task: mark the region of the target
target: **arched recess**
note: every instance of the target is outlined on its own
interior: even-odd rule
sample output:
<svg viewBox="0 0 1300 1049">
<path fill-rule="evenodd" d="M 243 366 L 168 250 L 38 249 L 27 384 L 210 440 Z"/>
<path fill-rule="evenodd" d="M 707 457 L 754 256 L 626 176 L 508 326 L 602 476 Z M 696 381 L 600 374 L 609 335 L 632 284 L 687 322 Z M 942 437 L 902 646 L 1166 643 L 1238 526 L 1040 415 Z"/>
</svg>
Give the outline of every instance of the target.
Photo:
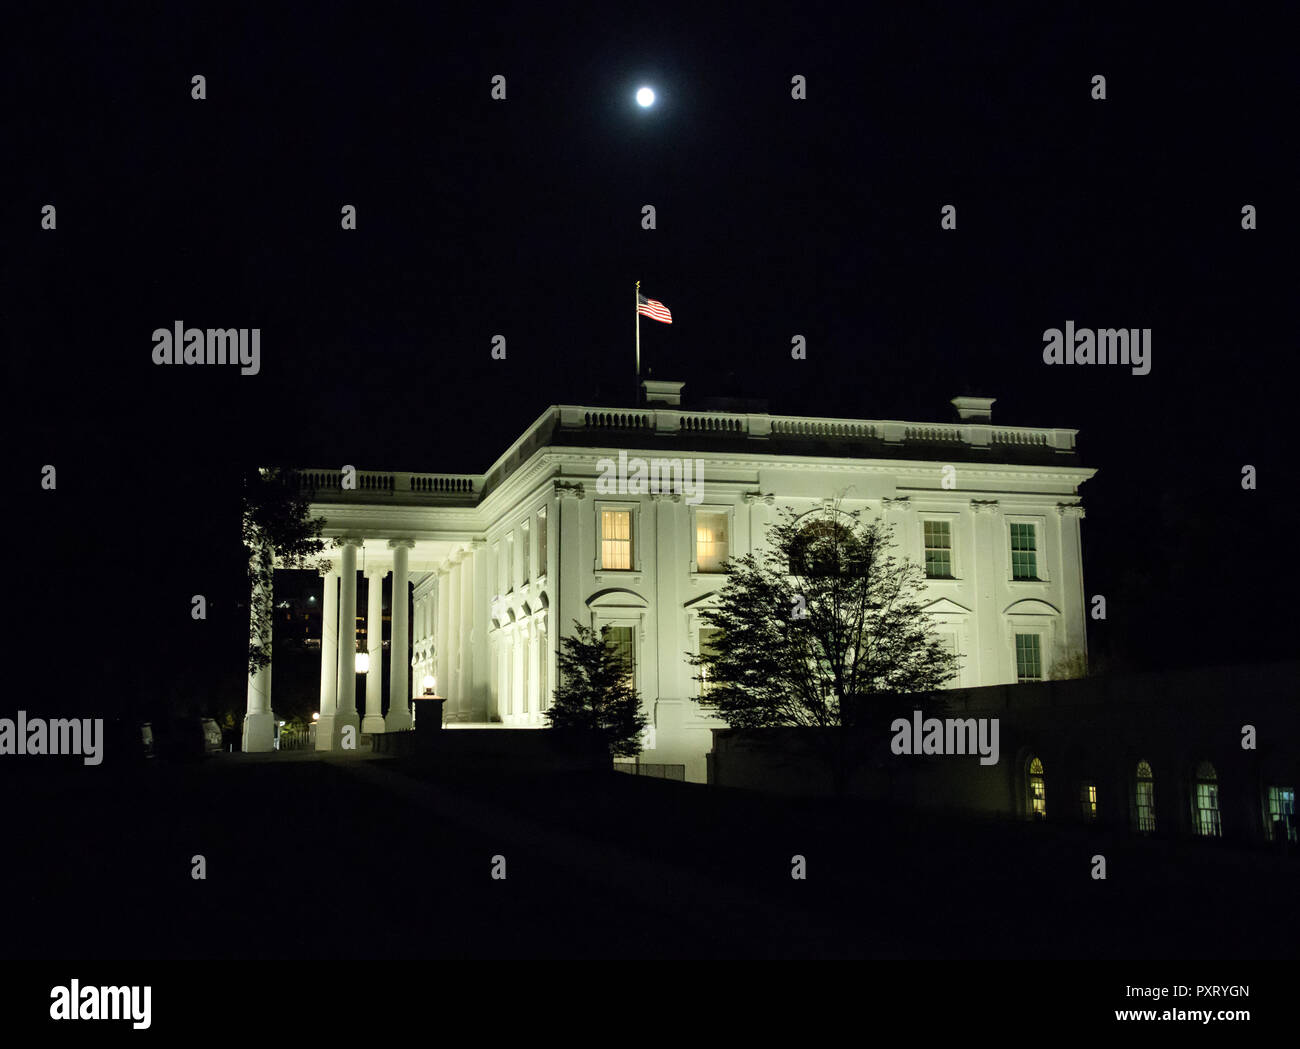
<svg viewBox="0 0 1300 1049">
<path fill-rule="evenodd" d="M 590 610 L 623 608 L 638 609 L 645 609 L 649 607 L 646 599 L 637 592 L 624 588 L 608 588 L 591 595 L 585 602 Z"/>
<path fill-rule="evenodd" d="M 1061 611 L 1049 603 L 1038 599 L 1023 599 L 1013 603 L 1003 610 L 1003 615 L 1032 615 L 1059 616 Z"/>
</svg>

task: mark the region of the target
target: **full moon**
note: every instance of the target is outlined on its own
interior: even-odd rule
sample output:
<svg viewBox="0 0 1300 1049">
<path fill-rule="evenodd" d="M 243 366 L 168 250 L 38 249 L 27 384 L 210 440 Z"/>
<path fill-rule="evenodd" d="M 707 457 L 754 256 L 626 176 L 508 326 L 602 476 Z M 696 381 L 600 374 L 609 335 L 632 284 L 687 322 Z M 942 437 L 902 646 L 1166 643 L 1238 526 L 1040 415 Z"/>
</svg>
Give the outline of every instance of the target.
<svg viewBox="0 0 1300 1049">
<path fill-rule="evenodd" d="M 653 90 L 647 87 L 641 87 L 636 94 L 636 99 L 639 105 L 643 107 L 648 107 L 653 104 L 655 97 Z"/>
</svg>

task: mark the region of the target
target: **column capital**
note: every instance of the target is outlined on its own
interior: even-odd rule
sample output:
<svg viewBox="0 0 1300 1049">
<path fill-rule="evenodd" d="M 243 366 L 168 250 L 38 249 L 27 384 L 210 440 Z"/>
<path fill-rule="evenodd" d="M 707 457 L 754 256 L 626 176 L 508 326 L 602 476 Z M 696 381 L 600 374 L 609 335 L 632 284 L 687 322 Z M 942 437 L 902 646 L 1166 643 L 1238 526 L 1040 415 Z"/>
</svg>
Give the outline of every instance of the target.
<svg viewBox="0 0 1300 1049">
<path fill-rule="evenodd" d="M 364 577 L 368 579 L 377 578 L 381 579 L 389 573 L 391 567 L 387 566 L 373 565 L 375 566 L 367 566 L 364 571 Z"/>
<path fill-rule="evenodd" d="M 775 497 L 773 493 L 751 492 L 744 492 L 742 498 L 745 503 L 751 505 L 761 503 L 765 505 L 774 505 Z"/>
<path fill-rule="evenodd" d="M 890 509 L 907 511 L 914 508 L 909 496 L 896 496 L 894 497 L 883 497 L 882 504 L 884 510 L 890 510 Z"/>
<path fill-rule="evenodd" d="M 977 514 L 985 513 L 992 514 L 999 510 L 998 500 L 978 500 L 972 499 L 970 504 L 973 512 Z"/>
<path fill-rule="evenodd" d="M 334 544 L 338 547 L 343 548 L 350 546 L 355 547 L 361 547 L 364 541 L 363 538 L 354 536 L 337 537 Z"/>
<path fill-rule="evenodd" d="M 1086 513 L 1081 504 L 1068 504 L 1058 503 L 1056 507 L 1056 511 L 1061 518 L 1070 517 L 1081 519 L 1086 518 Z"/>
<path fill-rule="evenodd" d="M 387 546 L 391 549 L 396 549 L 400 547 L 404 547 L 408 549 L 413 549 L 415 543 L 414 539 L 406 538 L 393 538 L 388 540 Z"/>
<path fill-rule="evenodd" d="M 475 552 L 486 548 L 487 544 L 487 540 L 484 538 L 475 538 L 470 541 L 470 546 Z"/>
</svg>

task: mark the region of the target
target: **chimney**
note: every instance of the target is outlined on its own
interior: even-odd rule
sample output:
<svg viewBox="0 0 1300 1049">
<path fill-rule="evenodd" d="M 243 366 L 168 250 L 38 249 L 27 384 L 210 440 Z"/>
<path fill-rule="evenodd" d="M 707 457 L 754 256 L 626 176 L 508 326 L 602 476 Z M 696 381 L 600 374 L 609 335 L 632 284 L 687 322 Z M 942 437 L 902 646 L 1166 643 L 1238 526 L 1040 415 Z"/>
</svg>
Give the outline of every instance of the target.
<svg viewBox="0 0 1300 1049">
<path fill-rule="evenodd" d="M 678 407 L 681 403 L 681 391 L 686 383 L 673 381 L 646 379 L 641 384 L 644 391 L 646 406 L 660 405 Z"/>
<path fill-rule="evenodd" d="M 959 396 L 950 400 L 957 412 L 959 421 L 977 423 L 991 423 L 991 410 L 996 398 L 991 398 L 968 396 Z"/>
</svg>

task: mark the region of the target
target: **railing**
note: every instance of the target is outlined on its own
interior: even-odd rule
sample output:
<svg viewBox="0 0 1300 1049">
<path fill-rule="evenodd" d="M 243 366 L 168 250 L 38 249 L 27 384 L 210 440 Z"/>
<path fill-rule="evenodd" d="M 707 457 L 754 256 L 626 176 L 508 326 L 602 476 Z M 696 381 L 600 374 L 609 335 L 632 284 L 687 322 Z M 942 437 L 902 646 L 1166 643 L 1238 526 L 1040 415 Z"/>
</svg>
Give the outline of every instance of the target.
<svg viewBox="0 0 1300 1049">
<path fill-rule="evenodd" d="M 279 732 L 276 749 L 282 752 L 306 750 L 313 750 L 315 747 L 314 730 L 298 730 L 290 731 L 287 727 Z"/>
<path fill-rule="evenodd" d="M 679 419 L 679 429 L 694 432 L 705 432 L 748 433 L 747 418 L 743 416 L 727 415 L 719 413 L 698 413 L 700 414 L 681 415 Z"/>
<path fill-rule="evenodd" d="M 684 411 L 680 409 L 650 409 L 633 412 L 594 409 L 562 405 L 558 410 L 560 428 L 567 430 L 620 430 L 647 431 L 659 434 L 705 434 L 736 438 L 770 438 L 851 441 L 880 441 L 893 446 L 909 443 L 959 445 L 988 449 L 993 445 L 1007 445 L 1025 449 L 1051 449 L 1067 455 L 1075 450 L 1075 429 L 1026 427 L 994 427 L 988 423 L 968 422 L 953 424 L 917 423 L 893 420 L 864 420 L 786 416 L 729 412 Z M 538 425 L 547 427 L 554 419 L 554 413 Z"/>
<path fill-rule="evenodd" d="M 877 437 L 877 430 L 873 424 L 836 420 L 812 420 L 793 417 L 772 417 L 771 432 L 779 435 L 842 438 L 873 439 Z"/>
<path fill-rule="evenodd" d="M 613 761 L 613 770 L 621 773 L 681 781 L 685 782 L 685 764 L 668 764 L 639 762 Z"/>
<path fill-rule="evenodd" d="M 992 434 L 992 442 L 1008 444 L 1036 446 L 1045 446 L 1049 444 L 1047 431 L 1007 430 L 995 430 Z"/>
<path fill-rule="evenodd" d="M 376 495 L 411 505 L 472 506 L 491 491 L 537 448 L 549 442 L 554 430 L 588 431 L 599 445 L 626 444 L 632 434 L 707 436 L 760 445 L 774 436 L 792 445 L 804 442 L 866 443 L 858 454 L 871 455 L 875 447 L 941 446 L 945 456 L 957 447 L 988 451 L 1016 449 L 1020 453 L 1074 453 L 1076 429 L 993 426 L 987 423 L 931 424 L 899 421 L 804 417 L 718 411 L 685 411 L 679 408 L 649 408 L 629 411 L 565 405 L 546 411 L 484 475 L 356 471 L 355 486 L 344 487 L 342 470 L 305 469 L 297 471 L 299 490 L 315 502 L 376 501 Z M 917 447 L 917 458 L 934 457 L 940 449 Z"/>
<path fill-rule="evenodd" d="M 482 486 L 482 476 L 369 471 L 355 471 L 355 487 L 343 488 L 343 472 L 305 469 L 297 471 L 299 491 L 316 499 L 323 496 L 333 499 L 345 499 L 354 494 L 422 497 L 420 501 L 461 503 L 474 502 Z"/>
<path fill-rule="evenodd" d="M 904 429 L 904 439 L 931 442 L 963 442 L 964 438 L 961 429 L 956 426 L 943 427 L 937 426 L 909 426 Z"/>
<path fill-rule="evenodd" d="M 600 429 L 635 429 L 648 428 L 652 425 L 650 416 L 644 413 L 630 412 L 586 411 L 584 417 L 586 427 Z"/>
</svg>

